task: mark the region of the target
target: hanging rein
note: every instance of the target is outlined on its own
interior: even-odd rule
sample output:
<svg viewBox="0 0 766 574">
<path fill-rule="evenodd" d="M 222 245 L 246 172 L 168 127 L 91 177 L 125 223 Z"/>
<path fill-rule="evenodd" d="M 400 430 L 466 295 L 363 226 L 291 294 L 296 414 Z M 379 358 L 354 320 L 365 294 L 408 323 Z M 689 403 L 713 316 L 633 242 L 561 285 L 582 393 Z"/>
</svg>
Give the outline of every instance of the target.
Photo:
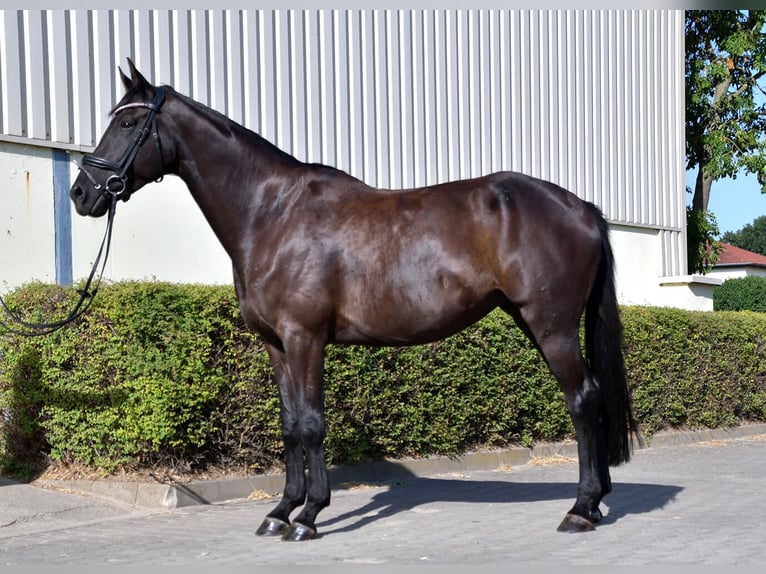
<svg viewBox="0 0 766 574">
<path fill-rule="evenodd" d="M 0 325 L 5 332 L 25 336 L 40 336 L 49 334 L 67 325 L 82 316 L 89 308 L 97 294 L 109 255 L 114 218 L 117 202 L 121 200 L 126 201 L 130 198 L 131 190 L 128 185 L 128 173 L 134 162 L 138 152 L 151 134 L 159 154 L 164 175 L 164 161 L 161 142 L 156 120 L 165 98 L 164 88 L 156 87 L 155 96 L 151 102 L 143 102 L 129 103 L 118 107 L 112 112 L 115 116 L 126 109 L 135 108 L 145 108 L 149 111 L 135 139 L 117 163 L 94 155 L 86 155 L 83 159 L 83 165 L 77 165 L 80 169 L 109 202 L 108 214 L 106 228 L 100 247 L 84 287 L 77 290 L 79 298 L 76 304 L 65 318 L 57 321 L 37 323 L 26 321 L 8 307 L 4 299 L 0 296 L 0 303 L 9 321 L 0 320 Z M 112 172 L 103 183 L 99 183 L 83 166 L 91 167 Z M 161 175 L 157 181 L 163 180 Z M 100 270 L 96 276 L 100 264 Z"/>
</svg>

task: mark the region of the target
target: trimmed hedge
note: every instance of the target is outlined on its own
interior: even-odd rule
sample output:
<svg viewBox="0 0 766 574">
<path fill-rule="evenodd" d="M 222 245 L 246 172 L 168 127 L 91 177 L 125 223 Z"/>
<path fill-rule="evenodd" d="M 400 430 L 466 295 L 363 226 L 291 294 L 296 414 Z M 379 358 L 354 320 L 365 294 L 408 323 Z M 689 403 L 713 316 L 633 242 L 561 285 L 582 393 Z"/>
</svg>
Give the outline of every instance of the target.
<svg viewBox="0 0 766 574">
<path fill-rule="evenodd" d="M 127 282 L 103 285 L 91 310 L 75 324 L 46 337 L 0 336 L 0 455 L 6 467 L 23 472 L 49 459 L 78 463 L 106 470 L 168 466 L 199 470 L 209 465 L 247 467 L 256 472 L 282 466 L 278 395 L 260 339 L 244 330 L 232 287 Z M 441 342 L 409 348 L 328 347 L 326 362 L 327 455 L 331 464 L 393 457 L 456 454 L 470 449 L 571 438 L 573 430 L 562 396 L 540 356 L 506 315 L 497 311 L 467 330 Z M 665 428 L 719 427 L 766 420 L 766 316 L 754 313 L 699 313 L 643 307 L 623 307 L 626 362 L 637 417 L 647 435 Z M 32 283 L 7 296 L 10 306 L 39 313 L 30 320 L 63 316 L 77 298 L 72 290 Z"/>
<path fill-rule="evenodd" d="M 745 310 L 762 312 L 766 312 L 766 277 L 748 276 L 747 277 L 727 279 L 714 290 L 714 310 L 722 310 L 741 311 Z"/>
</svg>

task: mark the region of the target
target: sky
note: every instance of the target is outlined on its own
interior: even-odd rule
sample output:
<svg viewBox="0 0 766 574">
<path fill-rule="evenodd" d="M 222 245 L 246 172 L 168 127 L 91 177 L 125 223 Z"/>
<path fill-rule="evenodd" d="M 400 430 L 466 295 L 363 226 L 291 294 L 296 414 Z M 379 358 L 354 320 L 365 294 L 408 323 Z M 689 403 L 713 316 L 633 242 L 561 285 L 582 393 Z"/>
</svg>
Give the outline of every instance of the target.
<svg viewBox="0 0 766 574">
<path fill-rule="evenodd" d="M 766 215 L 766 194 L 761 193 L 756 177 L 751 174 L 743 174 L 734 179 L 722 179 L 713 182 L 710 195 L 708 210 L 715 215 L 721 235 L 728 231 L 736 232 L 760 216 Z M 686 186 L 693 189 L 696 177 L 696 171 L 686 172 Z M 687 205 L 691 205 L 692 194 L 687 194 Z"/>
</svg>

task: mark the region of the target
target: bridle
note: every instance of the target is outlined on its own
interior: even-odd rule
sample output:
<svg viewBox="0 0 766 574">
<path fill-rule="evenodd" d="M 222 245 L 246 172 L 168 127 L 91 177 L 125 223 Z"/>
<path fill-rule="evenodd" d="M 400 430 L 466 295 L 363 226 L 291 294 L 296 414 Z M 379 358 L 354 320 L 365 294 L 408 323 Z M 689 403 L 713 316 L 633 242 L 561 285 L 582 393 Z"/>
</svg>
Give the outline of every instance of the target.
<svg viewBox="0 0 766 574">
<path fill-rule="evenodd" d="M 132 192 L 127 183 L 128 173 L 132 166 L 138 152 L 151 133 L 159 153 L 162 166 L 161 176 L 155 181 L 162 181 L 165 168 L 162 147 L 156 120 L 165 99 L 165 93 L 163 87 L 155 87 L 155 96 L 151 102 L 135 102 L 122 105 L 115 109 L 111 115 L 116 115 L 127 109 L 136 108 L 145 108 L 149 110 L 138 134 L 117 163 L 94 155 L 86 155 L 83 159 L 83 165 L 114 172 L 108 176 L 103 184 L 99 184 L 96 180 L 81 164 L 77 166 L 94 185 L 96 190 L 101 190 L 109 203 L 106 229 L 97 255 L 84 287 L 77 290 L 80 296 L 78 302 L 64 319 L 47 323 L 35 323 L 26 321 L 8 307 L 4 299 L 0 296 L 0 305 L 15 326 L 0 319 L 0 325 L 6 332 L 26 336 L 37 336 L 49 334 L 72 322 L 84 314 L 92 303 L 99 288 L 110 250 L 113 222 L 118 200 L 127 201 Z M 100 264 L 101 268 L 94 289 L 90 290 Z"/>
<path fill-rule="evenodd" d="M 156 181 L 162 181 L 164 172 L 164 160 L 161 141 L 157 124 L 157 118 L 165 99 L 165 92 L 163 88 L 158 86 L 155 90 L 155 96 L 151 102 L 136 102 L 128 103 L 118 107 L 111 113 L 114 117 L 126 109 L 141 108 L 149 109 L 149 112 L 135 138 L 117 162 L 93 155 L 86 155 L 83 159 L 83 165 L 78 165 L 79 168 L 93 184 L 96 190 L 103 190 L 102 193 L 124 201 L 129 199 L 132 191 L 127 184 L 128 173 L 132 166 L 138 152 L 151 134 L 159 154 L 162 167 L 161 174 Z M 113 172 L 102 185 L 82 166 L 87 166 Z"/>
</svg>

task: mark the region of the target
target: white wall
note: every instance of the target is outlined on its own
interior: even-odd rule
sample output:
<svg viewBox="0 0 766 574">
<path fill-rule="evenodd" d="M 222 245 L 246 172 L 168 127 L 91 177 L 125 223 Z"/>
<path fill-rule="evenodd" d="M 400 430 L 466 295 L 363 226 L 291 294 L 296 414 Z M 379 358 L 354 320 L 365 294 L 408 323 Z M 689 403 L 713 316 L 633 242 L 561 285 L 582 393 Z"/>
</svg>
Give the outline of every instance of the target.
<svg viewBox="0 0 766 574">
<path fill-rule="evenodd" d="M 174 282 L 228 284 L 232 282 L 231 262 L 180 178 L 170 176 L 160 183 L 152 183 L 133 194 L 128 202 L 120 202 L 117 206 L 110 259 L 104 277 L 113 280 L 136 279 L 151 279 Z M 95 219 L 78 215 L 73 210 L 73 275 L 75 279 L 87 276 L 105 229 L 106 218 Z M 74 169 L 72 180 L 77 175 Z"/>
<path fill-rule="evenodd" d="M 620 303 L 627 305 L 645 305 L 675 307 L 693 310 L 713 311 L 713 289 L 721 283 L 720 278 L 712 275 L 704 276 L 694 275 L 662 276 L 661 243 L 661 232 L 655 229 L 632 227 L 612 224 L 610 228 L 610 237 L 615 258 L 616 289 Z"/>
<path fill-rule="evenodd" d="M 714 268 L 708 273 L 708 276 L 724 280 L 732 278 L 741 278 L 749 276 L 753 276 L 766 277 L 766 268 L 760 267 L 741 265 L 729 266 Z"/>
<path fill-rule="evenodd" d="M 45 148 L 0 142 L 0 292 L 35 279 L 50 283 L 55 282 L 55 264 L 51 151 Z"/>
</svg>

